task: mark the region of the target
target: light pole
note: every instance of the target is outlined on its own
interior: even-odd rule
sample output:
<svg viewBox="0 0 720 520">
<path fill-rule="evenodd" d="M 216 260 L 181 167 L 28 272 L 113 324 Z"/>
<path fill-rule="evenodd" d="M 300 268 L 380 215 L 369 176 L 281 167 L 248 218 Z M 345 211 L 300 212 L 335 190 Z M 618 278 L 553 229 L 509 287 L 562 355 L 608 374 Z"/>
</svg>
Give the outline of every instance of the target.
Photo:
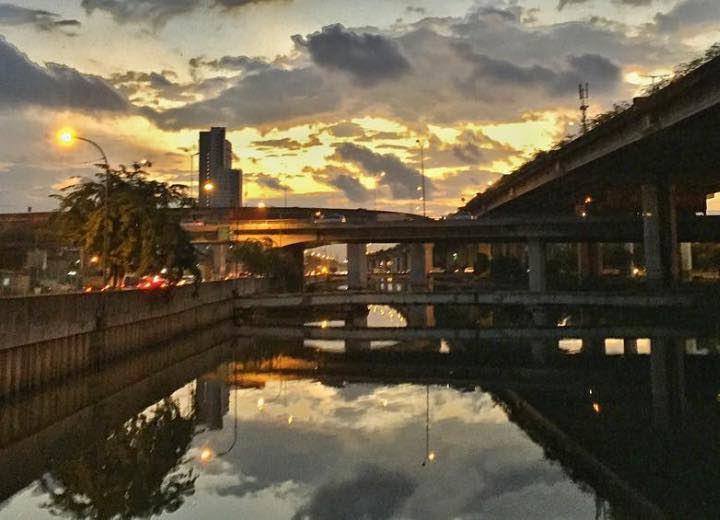
<svg viewBox="0 0 720 520">
<path fill-rule="evenodd" d="M 83 141 L 93 146 L 101 155 L 104 162 L 102 166 L 105 171 L 104 194 L 103 245 L 102 259 L 103 281 L 103 287 L 107 286 L 108 280 L 108 271 L 109 231 L 109 204 L 110 180 L 110 169 L 109 162 L 105 153 L 101 146 L 93 140 L 77 135 L 70 129 L 63 129 L 58 134 L 58 139 L 61 144 L 68 146 L 72 145 L 74 141 Z"/>
<path fill-rule="evenodd" d="M 424 154 L 424 141 L 418 138 L 415 142 L 419 145 L 421 162 L 421 178 L 422 200 L 422 206 L 423 216 L 426 217 L 426 181 L 425 177 Z"/>
</svg>

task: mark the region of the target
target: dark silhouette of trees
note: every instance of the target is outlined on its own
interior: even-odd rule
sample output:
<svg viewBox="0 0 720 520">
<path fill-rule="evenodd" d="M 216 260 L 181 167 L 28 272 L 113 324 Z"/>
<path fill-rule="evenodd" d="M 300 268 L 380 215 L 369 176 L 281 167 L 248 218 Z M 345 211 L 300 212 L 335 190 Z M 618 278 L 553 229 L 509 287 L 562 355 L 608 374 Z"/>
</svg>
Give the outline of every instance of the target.
<svg viewBox="0 0 720 520">
<path fill-rule="evenodd" d="M 192 202 L 186 195 L 187 188 L 181 185 L 149 180 L 139 164 L 135 164 L 129 169 L 122 165 L 119 170 L 108 169 L 96 175 L 96 180 L 87 180 L 66 188 L 62 194 L 53 196 L 60 201 L 60 208 L 52 220 L 62 239 L 75 246 L 83 248 L 85 254 L 101 256 L 104 248 L 106 181 L 110 184 L 107 204 L 108 250 L 107 267 L 112 285 L 117 285 L 125 273 L 132 272 L 142 275 L 156 273 L 163 268 L 168 268 L 171 278 L 179 279 L 186 270 L 198 276 L 196 253 L 188 234 L 180 227 L 180 215 L 170 209 L 191 206 Z"/>
<path fill-rule="evenodd" d="M 232 256 L 233 260 L 242 263 L 248 273 L 265 276 L 270 279 L 276 290 L 284 290 L 298 283 L 297 276 L 302 277 L 302 272 L 296 272 L 294 261 L 289 252 L 280 248 L 274 248 L 270 239 L 256 240 L 250 239 L 233 245 Z"/>
<path fill-rule="evenodd" d="M 191 468 L 180 468 L 194 434 L 194 417 L 183 417 L 176 402 L 168 398 L 162 401 L 150 412 L 139 414 L 111 433 L 106 440 L 96 443 L 71 460 L 60 463 L 40 480 L 39 488 L 50 496 L 44 505 L 52 514 L 77 519 L 123 519 L 144 518 L 178 510 L 183 504 L 186 498 L 194 493 L 197 476 Z"/>
</svg>

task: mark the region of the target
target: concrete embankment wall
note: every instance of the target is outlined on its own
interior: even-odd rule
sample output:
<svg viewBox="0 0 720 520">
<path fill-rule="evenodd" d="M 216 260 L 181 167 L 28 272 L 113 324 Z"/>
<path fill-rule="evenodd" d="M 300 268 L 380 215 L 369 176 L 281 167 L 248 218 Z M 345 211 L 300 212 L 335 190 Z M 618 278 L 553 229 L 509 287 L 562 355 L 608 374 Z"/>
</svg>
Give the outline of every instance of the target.
<svg viewBox="0 0 720 520">
<path fill-rule="evenodd" d="M 259 293 L 265 288 L 263 279 L 244 279 L 205 283 L 198 288 L 187 286 L 165 291 L 124 291 L 89 294 L 69 294 L 0 299 L 0 399 L 89 368 L 97 368 L 111 360 L 232 317 L 234 304 L 241 296 Z"/>
</svg>

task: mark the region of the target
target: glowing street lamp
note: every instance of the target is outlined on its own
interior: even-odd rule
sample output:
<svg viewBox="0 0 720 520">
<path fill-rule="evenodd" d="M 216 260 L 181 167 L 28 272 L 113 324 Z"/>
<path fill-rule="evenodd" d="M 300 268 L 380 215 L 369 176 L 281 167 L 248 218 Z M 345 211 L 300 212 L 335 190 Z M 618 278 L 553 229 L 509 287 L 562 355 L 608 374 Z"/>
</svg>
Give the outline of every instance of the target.
<svg viewBox="0 0 720 520">
<path fill-rule="evenodd" d="M 212 182 L 208 182 L 204 184 L 203 189 L 206 192 L 212 192 L 215 188 L 214 184 Z"/>
<path fill-rule="evenodd" d="M 103 160 L 102 167 L 105 171 L 104 217 L 103 234 L 103 250 L 102 257 L 103 285 L 106 286 L 108 281 L 107 261 L 109 245 L 109 210 L 108 201 L 110 189 L 109 182 L 110 184 L 109 162 L 105 153 L 101 146 L 94 141 L 84 137 L 78 136 L 72 128 L 63 128 L 57 134 L 57 139 L 60 145 L 67 147 L 71 146 L 77 141 L 82 141 L 87 143 L 94 147 L 100 153 Z"/>
</svg>

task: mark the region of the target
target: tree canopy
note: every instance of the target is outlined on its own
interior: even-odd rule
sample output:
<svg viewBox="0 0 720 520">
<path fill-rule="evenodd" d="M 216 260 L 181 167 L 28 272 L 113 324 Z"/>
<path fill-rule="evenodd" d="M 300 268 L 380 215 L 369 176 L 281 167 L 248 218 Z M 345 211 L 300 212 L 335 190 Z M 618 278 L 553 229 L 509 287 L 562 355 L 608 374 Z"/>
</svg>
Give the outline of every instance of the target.
<svg viewBox="0 0 720 520">
<path fill-rule="evenodd" d="M 82 248 L 86 254 L 100 257 L 108 272 L 112 285 L 116 285 L 126 273 L 134 272 L 140 275 L 153 274 L 167 267 L 170 278 L 180 278 L 186 270 L 198 276 L 196 253 L 188 234 L 180 227 L 180 216 L 172 208 L 190 207 L 193 199 L 187 198 L 187 186 L 148 179 L 140 164 L 133 164 L 131 168 L 109 169 L 96 174 L 95 179 L 87 179 L 64 189 L 61 194 L 52 196 L 61 201 L 53 222 L 62 238 L 73 245 Z M 107 225 L 108 249 L 107 259 L 102 259 L 105 235 Z M 108 186 L 106 219 L 106 182 Z"/>
</svg>

